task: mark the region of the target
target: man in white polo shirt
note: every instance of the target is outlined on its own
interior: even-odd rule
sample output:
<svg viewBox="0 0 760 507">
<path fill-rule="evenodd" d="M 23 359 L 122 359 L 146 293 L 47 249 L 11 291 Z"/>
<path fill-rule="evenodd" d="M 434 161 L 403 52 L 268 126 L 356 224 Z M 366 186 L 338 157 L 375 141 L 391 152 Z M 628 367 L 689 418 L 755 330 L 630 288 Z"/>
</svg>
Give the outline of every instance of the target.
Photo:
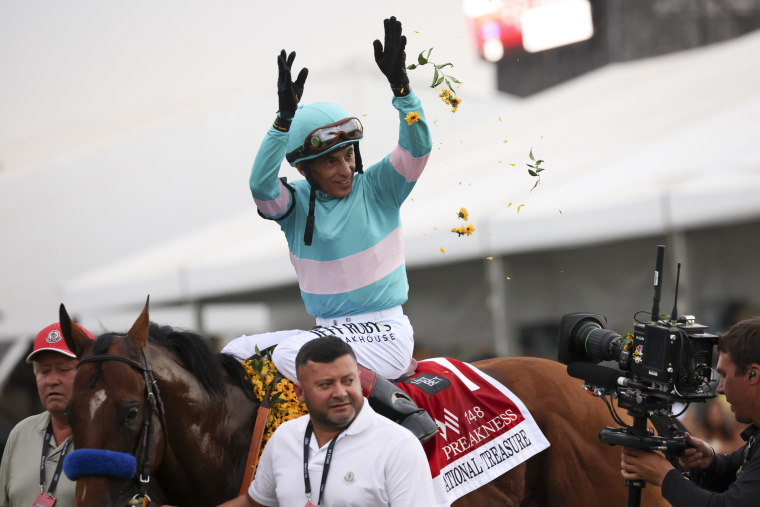
<svg viewBox="0 0 760 507">
<path fill-rule="evenodd" d="M 309 341 L 300 350 L 296 359 L 298 381 L 295 385 L 297 397 L 307 405 L 309 414 L 283 424 L 275 432 L 265 448 L 254 479 L 247 494 L 225 503 L 223 507 L 318 505 L 329 507 L 356 505 L 426 507 L 436 505 L 431 474 L 423 448 L 419 442 L 409 431 L 374 412 L 362 395 L 356 359 L 352 348 L 339 338 L 328 336 Z"/>
</svg>

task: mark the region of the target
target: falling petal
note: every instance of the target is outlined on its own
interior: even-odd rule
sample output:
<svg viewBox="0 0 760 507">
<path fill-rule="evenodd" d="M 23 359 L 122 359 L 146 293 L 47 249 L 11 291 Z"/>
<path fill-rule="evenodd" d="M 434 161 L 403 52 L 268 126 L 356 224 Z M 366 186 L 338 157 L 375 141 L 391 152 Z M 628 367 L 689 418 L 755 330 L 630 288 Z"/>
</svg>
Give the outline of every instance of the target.
<svg viewBox="0 0 760 507">
<path fill-rule="evenodd" d="M 517 209 L 517 213 L 519 213 L 522 206 L 523 208 L 524 204 L 519 204 L 521 205 L 518 205 Z"/>
<path fill-rule="evenodd" d="M 490 256 L 485 259 L 489 260 L 493 260 L 493 258 L 494 257 Z"/>
<path fill-rule="evenodd" d="M 503 161 L 504 160 L 499 160 L 498 162 L 500 165 Z"/>
<path fill-rule="evenodd" d="M 434 124 L 438 122 L 438 119 L 434 119 L 433 122 Z"/>
<path fill-rule="evenodd" d="M 505 143 L 509 142 L 508 141 L 508 139 L 506 139 L 502 142 Z"/>
<path fill-rule="evenodd" d="M 440 247 L 441 254 L 442 253 L 444 253 L 445 255 L 446 252 L 444 248 L 442 247 Z"/>
<path fill-rule="evenodd" d="M 507 206 L 507 207 L 511 207 L 513 203 L 514 202 L 509 202 Z"/>
<path fill-rule="evenodd" d="M 507 280 L 511 280 L 511 277 L 507 276 L 507 278 L 506 276 Z"/>
<path fill-rule="evenodd" d="M 510 163 L 509 165 L 514 167 L 515 166 L 517 165 L 514 163 Z"/>
<path fill-rule="evenodd" d="M 500 122 L 502 122 L 502 119 L 500 115 L 497 115 Z"/>
<path fill-rule="evenodd" d="M 419 31 L 415 30 L 414 29 L 414 33 L 421 33 Z"/>
</svg>

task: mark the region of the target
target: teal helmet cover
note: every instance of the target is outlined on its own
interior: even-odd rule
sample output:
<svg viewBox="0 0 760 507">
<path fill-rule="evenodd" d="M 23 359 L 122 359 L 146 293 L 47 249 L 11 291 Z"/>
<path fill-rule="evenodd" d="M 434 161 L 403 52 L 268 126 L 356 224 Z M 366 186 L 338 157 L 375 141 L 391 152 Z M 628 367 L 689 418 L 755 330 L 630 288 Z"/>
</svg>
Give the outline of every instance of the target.
<svg viewBox="0 0 760 507">
<path fill-rule="evenodd" d="M 319 102 L 298 107 L 291 124 L 285 152 L 290 154 L 304 144 L 308 135 L 316 129 L 350 117 L 346 111 L 336 104 L 324 102 Z M 344 140 L 327 150 L 320 153 L 300 157 L 290 162 L 291 166 L 295 167 L 297 163 L 315 158 L 340 149 L 350 144 L 358 143 L 358 140 Z"/>
</svg>

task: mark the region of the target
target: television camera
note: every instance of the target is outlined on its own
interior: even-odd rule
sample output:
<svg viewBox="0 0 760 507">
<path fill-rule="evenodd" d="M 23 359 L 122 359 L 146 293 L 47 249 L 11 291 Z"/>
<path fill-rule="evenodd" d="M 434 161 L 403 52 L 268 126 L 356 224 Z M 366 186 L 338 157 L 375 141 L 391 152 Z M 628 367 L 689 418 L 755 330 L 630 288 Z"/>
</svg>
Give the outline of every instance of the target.
<svg viewBox="0 0 760 507">
<path fill-rule="evenodd" d="M 591 313 L 574 313 L 565 315 L 561 318 L 558 340 L 558 360 L 568 366 L 568 374 L 585 381 L 584 388 L 605 402 L 619 428 L 604 427 L 598 436 L 602 442 L 633 448 L 662 451 L 671 456 L 680 455 L 687 447 L 684 433 L 677 431 L 664 435 L 654 435 L 647 428 L 647 420 L 660 421 L 674 418 L 672 410 L 675 403 L 703 402 L 716 396 L 711 387 L 713 349 L 718 340 L 718 335 L 709 333 L 706 326 L 697 323 L 693 315 L 678 316 L 677 301 L 680 263 L 678 269 L 673 309 L 670 315 L 660 315 L 659 308 L 662 285 L 664 246 L 659 244 L 654 275 L 654 292 L 651 319 L 644 321 L 636 320 L 633 333 L 625 336 L 606 328 L 603 316 Z M 628 507 L 638 506 L 643 481 L 625 481 L 629 489 Z M 617 398 L 619 408 L 626 409 L 633 418 L 633 425 L 626 424 L 617 413 L 612 402 L 612 397 Z M 598 365 L 603 361 L 617 362 L 617 368 Z"/>
</svg>

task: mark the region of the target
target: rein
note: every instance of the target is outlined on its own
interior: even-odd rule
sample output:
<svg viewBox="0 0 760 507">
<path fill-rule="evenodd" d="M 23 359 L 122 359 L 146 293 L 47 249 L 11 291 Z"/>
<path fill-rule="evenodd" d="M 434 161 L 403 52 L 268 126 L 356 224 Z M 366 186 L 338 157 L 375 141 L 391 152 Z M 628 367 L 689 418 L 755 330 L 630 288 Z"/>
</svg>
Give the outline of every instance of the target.
<svg viewBox="0 0 760 507">
<path fill-rule="evenodd" d="M 150 468 L 151 448 L 150 444 L 154 412 L 157 412 L 164 437 L 164 457 L 167 451 L 167 432 L 164 407 L 157 383 L 143 350 L 142 354 L 142 364 L 126 357 L 115 355 L 101 355 L 83 359 L 77 363 L 77 368 L 83 364 L 93 363 L 100 367 L 101 363 L 109 361 L 116 361 L 128 364 L 142 373 L 146 385 L 145 390 L 146 395 L 145 412 L 142 431 L 135 450 L 135 456 L 137 459 L 138 451 L 142 450 L 139 460 L 139 475 L 140 491 L 143 499 L 150 500 L 147 494 L 147 490 L 150 480 Z"/>
<path fill-rule="evenodd" d="M 257 411 L 254 429 L 252 436 L 245 468 L 243 480 L 239 491 L 239 495 L 245 495 L 255 474 L 258 464 L 264 433 L 268 422 L 271 404 L 270 397 L 273 388 L 283 376 L 278 372 L 274 379 L 268 386 Z"/>
</svg>

